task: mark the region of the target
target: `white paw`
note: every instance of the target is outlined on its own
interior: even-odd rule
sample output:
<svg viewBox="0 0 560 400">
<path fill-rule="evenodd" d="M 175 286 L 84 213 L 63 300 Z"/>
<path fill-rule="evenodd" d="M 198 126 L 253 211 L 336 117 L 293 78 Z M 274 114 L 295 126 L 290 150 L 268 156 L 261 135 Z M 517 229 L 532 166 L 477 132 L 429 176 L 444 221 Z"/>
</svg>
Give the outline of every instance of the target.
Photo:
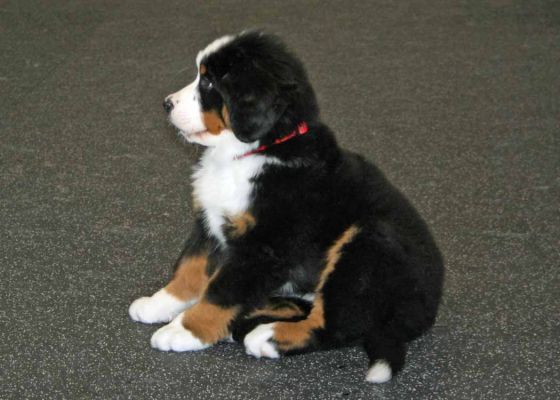
<svg viewBox="0 0 560 400">
<path fill-rule="evenodd" d="M 373 366 L 369 369 L 366 377 L 366 381 L 372 383 L 384 383 L 389 381 L 392 377 L 392 370 L 389 364 L 384 360 L 377 360 Z"/>
<path fill-rule="evenodd" d="M 184 328 L 181 321 L 182 321 L 183 314 L 182 313 L 169 324 L 157 330 L 151 337 L 151 346 L 156 349 L 163 351 L 173 351 L 178 352 L 200 350 L 211 346 L 202 342 L 192 334 L 192 332 Z"/>
<path fill-rule="evenodd" d="M 258 326 L 245 336 L 244 343 L 246 349 L 246 353 L 257 358 L 265 357 L 268 358 L 279 358 L 279 353 L 274 344 L 270 340 L 274 333 L 274 323 L 267 324 L 262 324 Z"/>
<path fill-rule="evenodd" d="M 182 301 L 169 294 L 164 290 L 163 288 L 150 297 L 142 297 L 135 300 L 129 307 L 129 315 L 134 321 L 151 324 L 153 323 L 168 322 L 172 320 L 177 315 L 191 304 L 193 302 L 188 302 Z"/>
</svg>

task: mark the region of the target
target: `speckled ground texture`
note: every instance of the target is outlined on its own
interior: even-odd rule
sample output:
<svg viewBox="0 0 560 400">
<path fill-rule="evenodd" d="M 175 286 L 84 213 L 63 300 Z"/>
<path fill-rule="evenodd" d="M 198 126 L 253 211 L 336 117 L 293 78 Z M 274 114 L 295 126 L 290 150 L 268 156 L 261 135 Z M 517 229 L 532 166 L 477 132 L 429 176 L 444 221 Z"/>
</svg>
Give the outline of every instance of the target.
<svg viewBox="0 0 560 400">
<path fill-rule="evenodd" d="M 221 399 L 557 399 L 560 393 L 559 216 L 560 190 L 560 3 L 555 1 L 401 1 L 378 0 L 365 2 L 291 1 L 44 1 L 13 0 L 0 2 L 0 220 L 0 399 Z M 398 379 L 378 387 L 364 382 L 367 358 L 358 347 L 269 361 L 257 360 L 245 355 L 241 345 L 225 344 L 197 353 L 169 354 L 151 350 L 148 340 L 156 328 L 131 322 L 126 311 L 132 299 L 154 292 L 165 283 L 190 226 L 189 171 L 201 150 L 181 144 L 161 111 L 162 98 L 193 79 L 195 53 L 216 36 L 256 26 L 280 34 L 305 62 L 321 102 L 323 119 L 337 132 L 341 144 L 374 160 L 417 206 L 430 225 L 447 259 L 446 293 L 434 331 L 409 346 L 408 365 Z"/>
</svg>

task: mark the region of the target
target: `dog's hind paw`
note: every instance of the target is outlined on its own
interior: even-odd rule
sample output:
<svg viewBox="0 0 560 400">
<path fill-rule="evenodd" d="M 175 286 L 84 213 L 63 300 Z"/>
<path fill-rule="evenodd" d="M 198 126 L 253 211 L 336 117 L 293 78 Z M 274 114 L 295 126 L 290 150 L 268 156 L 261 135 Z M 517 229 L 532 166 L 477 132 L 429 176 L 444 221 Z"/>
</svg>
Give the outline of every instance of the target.
<svg viewBox="0 0 560 400">
<path fill-rule="evenodd" d="M 246 353 L 257 358 L 265 357 L 266 358 L 279 358 L 280 355 L 274 343 L 270 340 L 274 334 L 274 323 L 267 324 L 263 324 L 258 326 L 245 336 L 244 343 L 246 349 Z"/>
</svg>

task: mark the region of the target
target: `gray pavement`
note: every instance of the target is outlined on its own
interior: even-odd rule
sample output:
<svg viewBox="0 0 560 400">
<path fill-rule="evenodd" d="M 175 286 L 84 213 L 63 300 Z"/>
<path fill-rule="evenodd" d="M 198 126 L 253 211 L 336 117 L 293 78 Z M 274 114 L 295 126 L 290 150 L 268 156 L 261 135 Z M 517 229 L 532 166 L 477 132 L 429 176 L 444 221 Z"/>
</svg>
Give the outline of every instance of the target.
<svg viewBox="0 0 560 400">
<path fill-rule="evenodd" d="M 0 399 L 333 399 L 557 399 L 560 392 L 560 272 L 560 3 L 552 0 L 410 1 L 377 0 L 364 2 L 296 1 L 40 1 L 0 1 Z M 167 354 L 151 350 L 148 340 L 156 327 L 132 323 L 126 311 L 133 298 L 153 292 L 164 284 L 190 226 L 189 170 L 200 151 L 180 143 L 161 111 L 162 98 L 193 79 L 195 53 L 213 38 L 249 27 L 260 27 L 281 35 L 305 62 L 319 97 L 324 120 L 337 132 L 341 144 L 374 160 L 413 201 L 430 224 L 447 260 L 446 296 L 434 331 L 411 345 L 407 365 L 401 376 L 387 385 L 373 386 L 364 382 L 367 358 L 358 347 L 267 361 L 248 358 L 239 344 L 223 344 L 199 353 Z"/>
</svg>

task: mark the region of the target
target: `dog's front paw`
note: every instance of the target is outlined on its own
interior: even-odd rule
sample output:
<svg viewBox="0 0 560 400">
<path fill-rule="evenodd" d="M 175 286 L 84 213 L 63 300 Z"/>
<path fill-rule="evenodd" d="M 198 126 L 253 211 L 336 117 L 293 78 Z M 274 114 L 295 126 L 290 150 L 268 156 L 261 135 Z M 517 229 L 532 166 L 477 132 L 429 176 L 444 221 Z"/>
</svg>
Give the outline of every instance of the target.
<svg viewBox="0 0 560 400">
<path fill-rule="evenodd" d="M 210 344 L 204 343 L 194 336 L 191 331 L 184 328 L 181 321 L 182 321 L 183 314 L 181 314 L 169 324 L 156 331 L 151 338 L 151 346 L 156 349 L 163 351 L 173 351 L 177 352 L 201 350 L 210 346 Z"/>
<path fill-rule="evenodd" d="M 257 358 L 265 357 L 268 358 L 279 358 L 280 355 L 275 344 L 271 340 L 274 334 L 274 323 L 270 323 L 266 324 L 262 324 L 258 326 L 245 336 L 244 343 L 246 349 L 246 353 Z"/>
<path fill-rule="evenodd" d="M 161 289 L 152 296 L 139 298 L 132 303 L 129 308 L 129 315 L 134 321 L 151 324 L 171 321 L 175 316 L 188 307 L 189 302 L 179 300 L 165 291 L 164 289 Z"/>
</svg>

